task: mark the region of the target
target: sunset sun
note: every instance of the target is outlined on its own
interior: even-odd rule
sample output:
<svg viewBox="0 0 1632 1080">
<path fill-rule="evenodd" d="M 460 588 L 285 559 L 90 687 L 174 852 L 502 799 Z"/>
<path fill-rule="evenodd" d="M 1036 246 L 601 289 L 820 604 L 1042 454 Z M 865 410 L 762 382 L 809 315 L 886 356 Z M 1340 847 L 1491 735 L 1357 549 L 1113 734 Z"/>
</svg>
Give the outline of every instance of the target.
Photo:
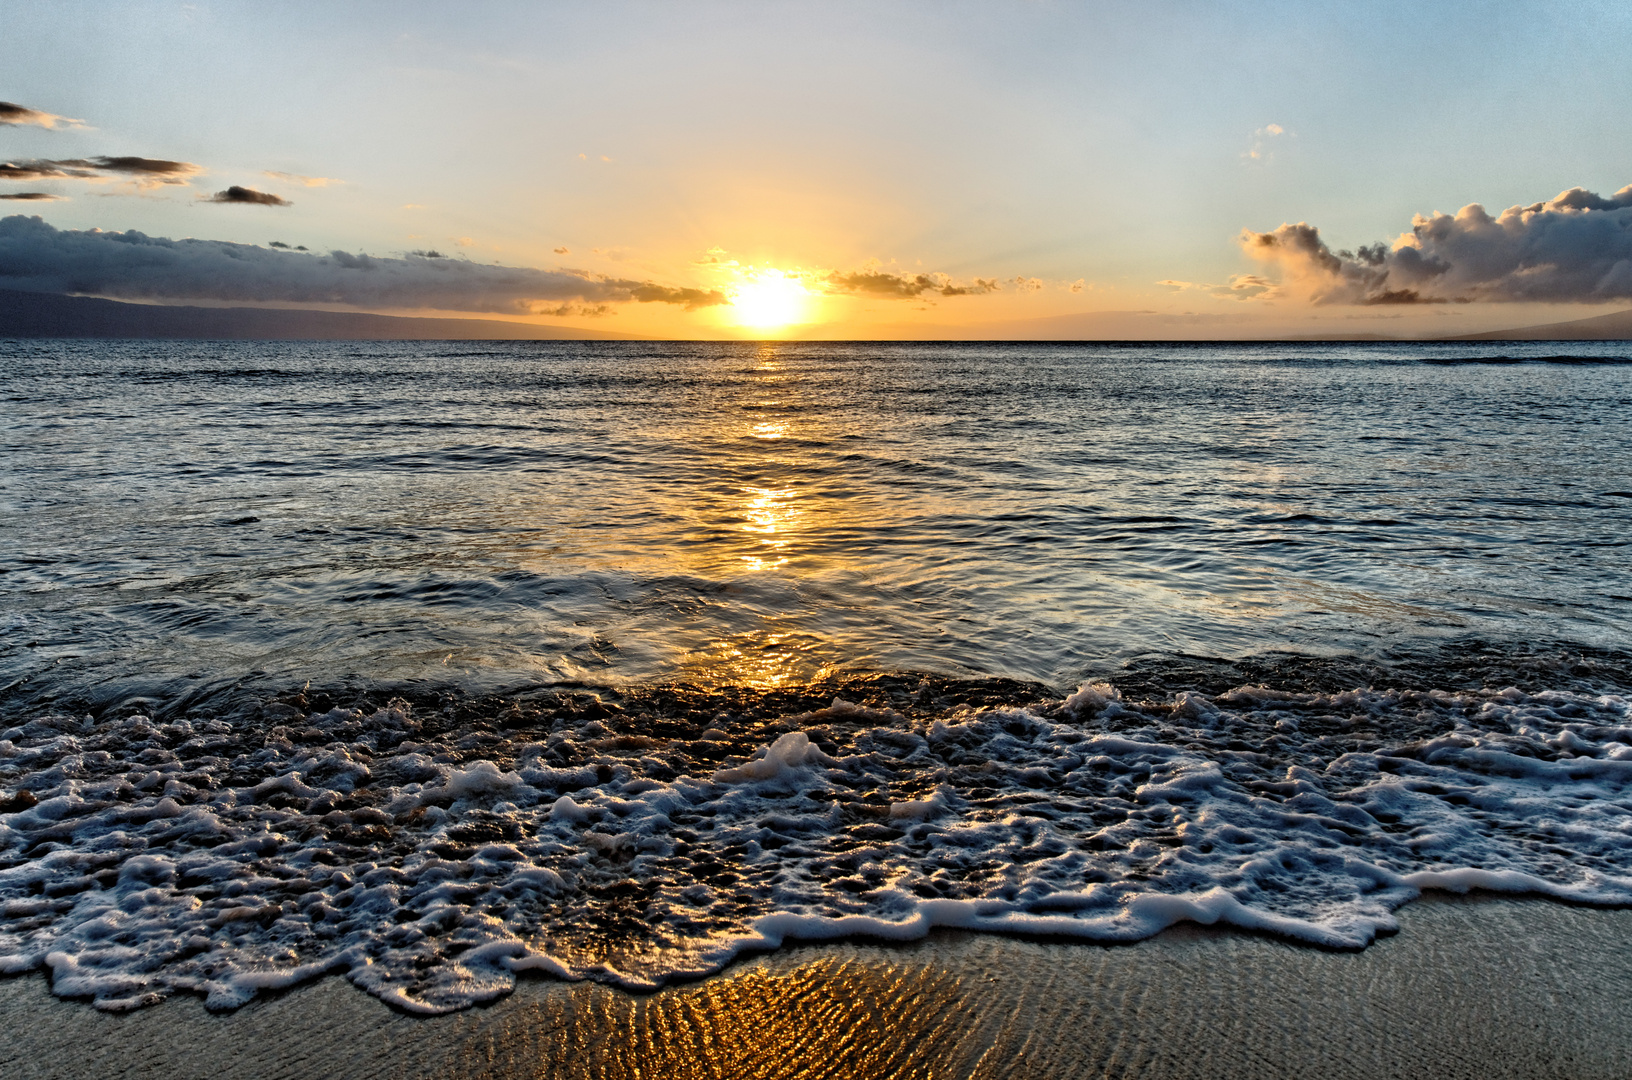
<svg viewBox="0 0 1632 1080">
<path fill-rule="evenodd" d="M 734 289 L 730 296 L 733 319 L 738 325 L 754 329 L 771 330 L 802 321 L 805 315 L 809 294 L 796 279 L 775 268 L 755 272 Z"/>
</svg>

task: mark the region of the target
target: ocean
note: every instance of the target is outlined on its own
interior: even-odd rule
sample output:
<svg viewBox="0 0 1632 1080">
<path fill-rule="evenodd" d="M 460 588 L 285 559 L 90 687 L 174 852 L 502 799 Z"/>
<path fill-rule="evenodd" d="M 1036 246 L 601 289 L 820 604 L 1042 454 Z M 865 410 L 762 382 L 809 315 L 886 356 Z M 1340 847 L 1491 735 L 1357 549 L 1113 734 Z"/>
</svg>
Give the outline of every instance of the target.
<svg viewBox="0 0 1632 1080">
<path fill-rule="evenodd" d="M 648 989 L 799 938 L 919 938 L 937 926 L 1125 943 L 1186 919 L 1237 925 L 1324 947 L 1363 948 L 1423 889 L 1496 889 L 1612 906 L 1632 902 L 1632 342 L 1193 344 L 33 341 L 0 343 L 0 971 L 49 970 L 55 992 L 122 1010 L 190 991 L 218 1009 L 329 971 L 410 1012 L 448 1012 L 507 993 L 525 970 Z"/>
</svg>

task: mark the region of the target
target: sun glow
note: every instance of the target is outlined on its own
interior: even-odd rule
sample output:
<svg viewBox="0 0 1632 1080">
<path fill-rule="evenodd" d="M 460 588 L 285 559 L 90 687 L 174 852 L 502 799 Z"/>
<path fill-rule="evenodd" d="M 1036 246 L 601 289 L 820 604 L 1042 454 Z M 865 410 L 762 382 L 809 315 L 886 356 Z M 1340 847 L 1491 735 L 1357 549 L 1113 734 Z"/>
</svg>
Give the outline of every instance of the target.
<svg viewBox="0 0 1632 1080">
<path fill-rule="evenodd" d="M 803 321 L 809 294 L 795 277 L 790 277 L 777 268 L 751 272 L 731 293 L 732 316 L 738 325 L 755 329 L 770 330 Z"/>
</svg>

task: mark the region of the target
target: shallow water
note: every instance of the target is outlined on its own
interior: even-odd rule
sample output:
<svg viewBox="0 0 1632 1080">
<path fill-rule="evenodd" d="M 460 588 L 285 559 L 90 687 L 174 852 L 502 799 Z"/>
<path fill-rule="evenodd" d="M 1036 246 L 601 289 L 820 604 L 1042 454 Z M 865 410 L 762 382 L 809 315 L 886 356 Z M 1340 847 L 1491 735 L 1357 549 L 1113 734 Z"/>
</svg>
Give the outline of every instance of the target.
<svg viewBox="0 0 1632 1080">
<path fill-rule="evenodd" d="M 1620 904 L 1632 899 L 1632 663 L 1625 551 L 1632 514 L 1632 347 L 1624 343 L 1063 346 L 1055 345 L 2 342 L 4 431 L 0 775 L 0 966 L 52 968 L 58 989 L 120 1008 L 191 988 L 228 1007 L 267 987 L 332 969 L 405 1008 L 437 1012 L 503 993 L 526 967 L 647 987 L 791 937 L 863 932 L 902 937 L 942 924 L 1129 940 L 1181 919 L 1224 920 L 1327 944 L 1362 945 L 1422 886 L 1497 886 Z"/>
<path fill-rule="evenodd" d="M 842 667 L 1005 676 L 1068 686 L 1143 653 L 1241 656 L 1274 648 L 1371 655 L 1453 634 L 1624 644 L 1632 597 L 1622 569 L 1632 508 L 1631 392 L 1625 363 L 1445 363 L 1454 358 L 1557 354 L 1560 344 L 1184 346 L 30 342 L 3 346 L 7 621 L 0 685 L 25 677 L 46 693 L 180 695 L 263 670 L 271 683 L 442 678 L 492 688 L 519 681 L 791 683 Z M 1612 361 L 1632 354 L 1625 343 L 1574 343 L 1572 356 Z"/>
</svg>

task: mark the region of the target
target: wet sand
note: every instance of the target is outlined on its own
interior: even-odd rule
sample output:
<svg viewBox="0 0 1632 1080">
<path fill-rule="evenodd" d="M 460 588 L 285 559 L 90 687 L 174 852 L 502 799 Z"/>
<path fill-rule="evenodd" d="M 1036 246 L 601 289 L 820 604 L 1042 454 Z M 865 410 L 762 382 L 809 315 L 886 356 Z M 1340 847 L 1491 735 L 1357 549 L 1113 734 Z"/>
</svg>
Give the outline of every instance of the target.
<svg viewBox="0 0 1632 1080">
<path fill-rule="evenodd" d="M 739 964 L 713 978 L 641 997 L 595 985 L 528 979 L 512 995 L 488 1007 L 430 1020 L 401 1015 L 335 977 L 217 1016 L 193 999 L 177 999 L 132 1014 L 110 1015 L 50 995 L 43 975 L 0 979 L 0 1074 L 11 1080 L 136 1077 L 190 1080 L 247 1078 L 736 1077 L 1197 1077 L 1620 1078 L 1632 1074 L 1632 911 L 1583 909 L 1535 899 L 1433 896 L 1400 911 L 1402 932 L 1358 953 L 1328 952 L 1234 931 L 1183 926 L 1135 946 L 1109 947 L 946 932 L 910 946 L 855 942 L 791 948 Z"/>
</svg>

